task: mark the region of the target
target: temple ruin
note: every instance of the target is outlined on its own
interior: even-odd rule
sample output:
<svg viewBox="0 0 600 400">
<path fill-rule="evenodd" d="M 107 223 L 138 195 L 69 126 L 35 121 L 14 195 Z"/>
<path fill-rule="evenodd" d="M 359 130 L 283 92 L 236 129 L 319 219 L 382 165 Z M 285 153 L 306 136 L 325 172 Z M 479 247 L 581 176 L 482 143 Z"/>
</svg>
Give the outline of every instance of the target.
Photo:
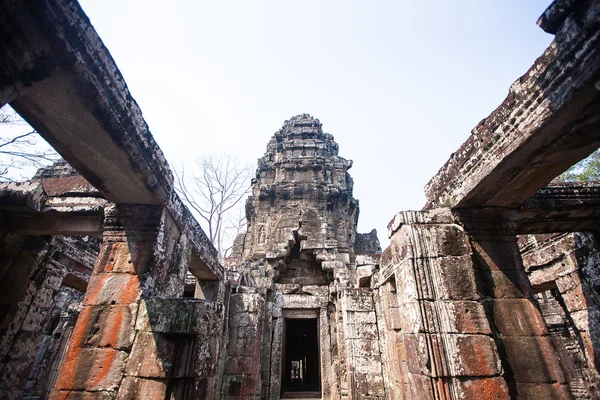
<svg viewBox="0 0 600 400">
<path fill-rule="evenodd" d="M 259 163 L 246 206 L 247 231 L 236 238 L 232 255 L 223 260 L 174 190 L 173 176 L 119 70 L 77 2 L 73 0 L 0 1 L 0 107 L 9 104 L 56 149 L 65 160 L 41 170 L 27 183 L 0 183 L 0 399 L 265 399 L 293 398 L 434 400 L 457 399 L 600 399 L 600 183 L 559 182 L 553 179 L 600 146 L 600 0 L 555 0 L 541 16 L 537 25 L 556 38 L 529 70 L 511 86 L 506 100 L 476 127 L 425 188 L 427 203 L 421 211 L 399 211 L 388 224 L 389 246 L 382 251 L 375 231 L 358 234 L 359 201 L 353 197 L 352 162 L 339 155 L 338 145 L 318 119 L 304 113 L 290 118 L 271 138 Z"/>
</svg>

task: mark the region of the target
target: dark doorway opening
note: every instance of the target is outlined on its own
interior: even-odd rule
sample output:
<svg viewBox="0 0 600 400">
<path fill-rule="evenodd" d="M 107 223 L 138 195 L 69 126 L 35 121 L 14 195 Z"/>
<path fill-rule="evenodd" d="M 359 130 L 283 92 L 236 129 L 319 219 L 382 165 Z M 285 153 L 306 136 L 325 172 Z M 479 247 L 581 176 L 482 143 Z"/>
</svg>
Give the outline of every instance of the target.
<svg viewBox="0 0 600 400">
<path fill-rule="evenodd" d="M 285 318 L 285 335 L 284 364 L 282 382 L 282 392 L 320 392 L 321 388 L 318 332 L 317 318 L 303 319 L 289 319 Z"/>
</svg>

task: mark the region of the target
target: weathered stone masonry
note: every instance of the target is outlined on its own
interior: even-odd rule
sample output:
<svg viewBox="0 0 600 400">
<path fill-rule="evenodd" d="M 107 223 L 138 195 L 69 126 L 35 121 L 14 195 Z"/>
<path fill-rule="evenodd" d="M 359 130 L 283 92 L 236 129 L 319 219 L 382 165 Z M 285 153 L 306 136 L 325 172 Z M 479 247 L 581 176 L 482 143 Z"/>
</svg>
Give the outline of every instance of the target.
<svg viewBox="0 0 600 400">
<path fill-rule="evenodd" d="M 600 397 L 600 246 L 598 240 L 600 188 L 597 183 L 558 183 L 552 179 L 600 146 L 600 1 L 596 0 L 556 0 L 537 23 L 556 38 L 525 75 L 513 84 L 505 101 L 480 124 L 425 187 L 428 202 L 422 211 L 400 211 L 388 225 L 389 247 L 382 252 L 375 232 L 357 234 L 358 201 L 352 197 L 351 161 L 340 157 L 333 136 L 324 132 L 320 121 L 304 113 L 291 118 L 272 137 L 259 163 L 246 208 L 248 231 L 237 238 L 232 256 L 220 263 L 213 246 L 173 190 L 173 176 L 115 64 L 78 4 L 74 0 L 0 1 L 0 106 L 9 103 L 67 160 L 40 171 L 29 183 L 0 183 L 0 399 L 276 399 L 293 396 L 333 399 L 594 399 Z"/>
</svg>

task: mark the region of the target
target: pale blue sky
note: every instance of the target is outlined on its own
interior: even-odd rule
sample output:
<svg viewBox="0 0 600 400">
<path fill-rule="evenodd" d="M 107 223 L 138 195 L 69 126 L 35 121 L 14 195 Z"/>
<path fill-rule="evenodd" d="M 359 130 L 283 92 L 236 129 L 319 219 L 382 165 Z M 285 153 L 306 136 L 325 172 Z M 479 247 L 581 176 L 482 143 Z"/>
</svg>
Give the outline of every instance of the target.
<svg viewBox="0 0 600 400">
<path fill-rule="evenodd" d="M 355 182 L 355 195 L 360 201 L 359 231 L 366 232 L 376 227 L 384 243 L 386 223 L 400 210 L 419 209 L 424 205 L 423 187 L 468 136 L 473 127 L 503 101 L 512 82 L 522 75 L 553 39 L 535 25 L 550 0 L 439 1 L 182 1 L 82 0 L 82 6 L 119 66 L 155 137 L 172 166 L 191 161 L 196 154 L 228 152 L 253 163 L 264 153 L 268 140 L 288 117 L 306 112 L 320 119 L 326 132 L 333 134 L 340 146 L 340 155 L 355 162 L 350 172 Z"/>
</svg>

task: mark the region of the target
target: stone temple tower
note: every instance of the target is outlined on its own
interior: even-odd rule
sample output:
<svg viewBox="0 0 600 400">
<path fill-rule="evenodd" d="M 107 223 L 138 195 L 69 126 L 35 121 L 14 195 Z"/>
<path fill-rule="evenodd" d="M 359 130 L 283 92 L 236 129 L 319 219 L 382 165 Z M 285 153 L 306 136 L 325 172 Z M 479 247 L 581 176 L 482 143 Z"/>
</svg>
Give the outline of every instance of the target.
<svg viewBox="0 0 600 400">
<path fill-rule="evenodd" d="M 288 119 L 269 141 L 265 155 L 259 159 L 256 175 L 252 182 L 252 193 L 246 202 L 247 233 L 239 236 L 235 243 L 233 255 L 225 261 L 233 283 L 237 282 L 230 304 L 229 333 L 230 344 L 226 363 L 223 391 L 231 389 L 237 393 L 238 384 L 253 394 L 260 392 L 263 398 L 277 399 L 282 394 L 301 391 L 308 397 L 337 398 L 354 390 L 369 374 L 374 397 L 383 396 L 383 382 L 379 349 L 371 337 L 377 330 L 375 322 L 375 308 L 368 286 L 369 278 L 377 267 L 381 251 L 375 230 L 365 235 L 357 234 L 358 202 L 352 195 L 353 182 L 348 172 L 353 162 L 338 156 L 338 145 L 331 134 L 324 133 L 320 121 L 306 113 Z M 348 347 L 369 347 L 360 353 L 346 351 Z"/>
<path fill-rule="evenodd" d="M 249 259 L 283 260 L 287 257 L 309 254 L 319 261 L 323 271 L 331 271 L 337 267 L 344 267 L 353 260 L 353 246 L 358 215 L 358 201 L 352 197 L 353 182 L 348 172 L 353 162 L 338 156 L 338 145 L 331 134 L 323 133 L 321 122 L 305 113 L 294 117 L 284 123 L 283 127 L 273 136 L 267 146 L 267 152 L 258 162 L 256 177 L 252 183 L 252 196 L 247 200 L 246 210 L 249 231 L 244 243 L 244 255 Z"/>
</svg>

